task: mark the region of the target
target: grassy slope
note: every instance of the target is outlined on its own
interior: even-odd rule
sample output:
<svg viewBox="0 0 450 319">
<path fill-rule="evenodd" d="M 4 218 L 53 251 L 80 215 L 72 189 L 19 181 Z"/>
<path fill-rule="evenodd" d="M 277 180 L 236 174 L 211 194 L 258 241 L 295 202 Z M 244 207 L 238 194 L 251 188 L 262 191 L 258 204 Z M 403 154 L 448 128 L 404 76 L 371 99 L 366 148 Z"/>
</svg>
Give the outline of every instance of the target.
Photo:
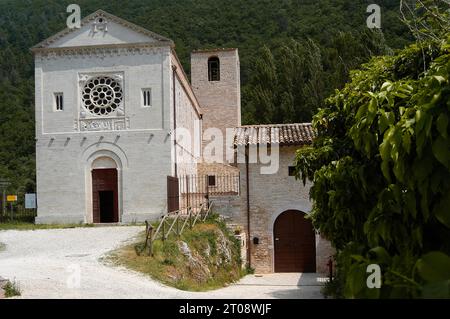
<svg viewBox="0 0 450 319">
<path fill-rule="evenodd" d="M 238 280 L 244 275 L 241 267 L 239 243 L 229 234 L 224 225 L 213 220 L 205 223 L 196 225 L 192 230 L 185 230 L 180 238 L 173 236 L 164 242 L 157 240 L 154 244 L 154 256 L 138 256 L 136 252 L 136 244 L 129 245 L 113 252 L 106 260 L 145 274 L 165 284 L 179 289 L 191 291 L 205 291 L 220 288 Z M 224 235 L 232 253 L 231 262 L 223 262 L 223 256 L 219 247 L 222 237 L 220 233 Z M 193 262 L 180 251 L 180 241 L 185 242 L 188 246 L 197 262 Z M 144 242 L 144 235 L 141 235 L 139 242 Z"/>
</svg>

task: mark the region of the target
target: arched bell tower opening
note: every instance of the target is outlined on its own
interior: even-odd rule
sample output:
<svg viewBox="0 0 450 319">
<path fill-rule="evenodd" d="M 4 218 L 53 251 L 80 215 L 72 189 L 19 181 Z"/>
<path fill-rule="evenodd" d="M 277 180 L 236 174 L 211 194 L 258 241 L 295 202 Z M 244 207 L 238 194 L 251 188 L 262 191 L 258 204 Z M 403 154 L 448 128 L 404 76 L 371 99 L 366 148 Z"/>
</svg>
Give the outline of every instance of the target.
<svg viewBox="0 0 450 319">
<path fill-rule="evenodd" d="M 98 157 L 92 164 L 91 176 L 92 182 L 92 215 L 93 223 L 119 223 L 119 201 L 118 172 L 117 163 L 112 158 L 106 157 Z"/>
</svg>

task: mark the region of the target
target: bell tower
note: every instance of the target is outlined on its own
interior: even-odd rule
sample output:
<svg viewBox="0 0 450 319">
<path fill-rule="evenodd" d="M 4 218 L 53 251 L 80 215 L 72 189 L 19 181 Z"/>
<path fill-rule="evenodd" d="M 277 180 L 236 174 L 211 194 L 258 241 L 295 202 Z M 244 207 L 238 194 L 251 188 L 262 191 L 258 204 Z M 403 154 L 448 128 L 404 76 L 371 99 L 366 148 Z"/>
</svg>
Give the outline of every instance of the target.
<svg viewBox="0 0 450 319">
<path fill-rule="evenodd" d="M 240 65 L 238 49 L 214 49 L 212 50 L 206 50 L 194 51 L 191 55 L 191 77 L 192 87 L 197 97 L 203 112 L 203 132 L 209 128 L 219 128 L 226 137 L 226 128 L 234 128 L 241 125 L 241 100 L 240 77 Z"/>
</svg>

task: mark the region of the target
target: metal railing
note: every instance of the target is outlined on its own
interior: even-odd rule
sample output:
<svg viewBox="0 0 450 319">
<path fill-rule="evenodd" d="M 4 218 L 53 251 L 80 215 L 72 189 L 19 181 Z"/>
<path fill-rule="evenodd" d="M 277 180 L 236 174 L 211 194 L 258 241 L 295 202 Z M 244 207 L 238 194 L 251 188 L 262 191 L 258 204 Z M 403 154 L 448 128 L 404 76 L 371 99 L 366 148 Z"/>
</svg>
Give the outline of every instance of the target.
<svg viewBox="0 0 450 319">
<path fill-rule="evenodd" d="M 179 182 L 179 186 L 180 208 L 193 207 L 198 207 L 209 200 L 210 197 L 215 196 L 220 196 L 239 195 L 239 174 L 229 174 L 227 175 L 184 175 L 178 177 Z"/>
<path fill-rule="evenodd" d="M 37 214 L 35 209 L 26 209 L 21 205 L 16 205 L 11 208 L 8 204 L 3 211 L 0 207 L 0 223 L 17 222 L 34 223 L 35 218 Z"/>
<path fill-rule="evenodd" d="M 147 252 L 148 255 L 153 256 L 153 245 L 154 241 L 159 239 L 163 241 L 163 242 L 172 234 L 180 237 L 187 226 L 191 229 L 200 221 L 205 222 L 211 212 L 213 205 L 212 201 L 208 204 L 204 203 L 198 208 L 190 208 L 179 210 L 175 212 L 165 214 L 162 218 L 156 230 L 154 228 L 148 221 L 145 222 L 146 226 L 146 237 L 144 246 L 140 253 Z"/>
</svg>

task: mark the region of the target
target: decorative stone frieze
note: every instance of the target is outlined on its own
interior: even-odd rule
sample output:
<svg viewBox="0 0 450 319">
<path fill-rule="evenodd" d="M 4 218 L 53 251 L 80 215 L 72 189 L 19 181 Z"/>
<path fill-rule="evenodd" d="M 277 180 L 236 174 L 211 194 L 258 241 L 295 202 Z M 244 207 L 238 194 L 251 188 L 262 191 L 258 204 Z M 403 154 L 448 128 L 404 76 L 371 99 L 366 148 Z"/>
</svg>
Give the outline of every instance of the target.
<svg viewBox="0 0 450 319">
<path fill-rule="evenodd" d="M 85 131 L 109 131 L 124 130 L 129 129 L 129 119 L 125 118 L 98 118 L 96 119 L 88 119 L 80 120 L 80 131 L 84 132 Z"/>
</svg>

